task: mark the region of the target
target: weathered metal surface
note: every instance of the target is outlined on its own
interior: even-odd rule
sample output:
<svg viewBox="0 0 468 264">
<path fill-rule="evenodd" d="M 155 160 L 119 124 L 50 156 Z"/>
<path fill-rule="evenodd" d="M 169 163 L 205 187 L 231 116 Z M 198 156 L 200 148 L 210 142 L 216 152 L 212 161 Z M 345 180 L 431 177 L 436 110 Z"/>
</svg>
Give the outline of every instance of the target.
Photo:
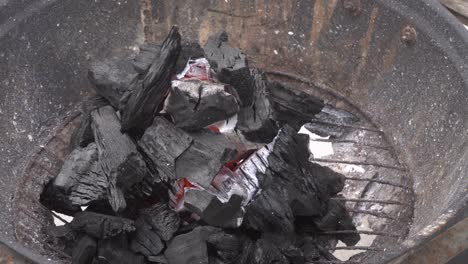
<svg viewBox="0 0 468 264">
<path fill-rule="evenodd" d="M 420 247 L 413 250 L 409 253 L 395 260 L 392 264 L 397 264 L 401 263 L 410 264 L 420 264 L 418 263 L 433 264 L 448 263 L 453 258 L 464 251 L 468 249 L 468 218 L 466 218 L 459 222 L 441 234 L 437 236 Z"/>
</svg>

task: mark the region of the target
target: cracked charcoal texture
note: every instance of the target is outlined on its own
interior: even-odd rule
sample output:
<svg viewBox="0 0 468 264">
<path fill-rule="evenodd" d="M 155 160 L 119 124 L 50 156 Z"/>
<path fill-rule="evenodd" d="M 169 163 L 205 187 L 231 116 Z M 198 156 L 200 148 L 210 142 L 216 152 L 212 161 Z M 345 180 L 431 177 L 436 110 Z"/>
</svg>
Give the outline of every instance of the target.
<svg viewBox="0 0 468 264">
<path fill-rule="evenodd" d="M 199 130 L 218 121 L 225 120 L 237 113 L 239 110 L 239 106 L 235 97 L 225 91 L 223 84 L 218 84 L 210 83 L 194 80 L 188 81 L 179 81 L 173 82 L 171 93 L 168 98 L 165 109 L 171 116 L 176 126 L 188 131 Z"/>
<path fill-rule="evenodd" d="M 121 127 L 120 122 L 114 110 L 109 106 L 105 106 L 93 111 L 92 116 L 93 121 L 92 125 L 99 154 L 99 159 L 102 171 L 106 175 L 108 183 L 108 195 L 109 201 L 114 211 L 121 211 L 126 208 L 126 204 L 123 192 L 132 185 L 140 181 L 145 177 L 146 171 L 146 166 L 133 141 L 127 134 L 123 134 L 120 129 Z"/>
<path fill-rule="evenodd" d="M 147 129 L 138 143 L 145 154 L 150 160 L 158 172 L 159 176 L 162 181 L 174 180 L 176 179 L 175 166 L 175 161 L 192 143 L 193 139 L 181 129 L 175 127 L 172 123 L 161 117 L 156 117 L 154 120 L 152 125 Z"/>
<path fill-rule="evenodd" d="M 219 81 L 229 84 L 235 88 L 241 100 L 241 106 L 249 106 L 253 103 L 254 84 L 254 80 L 250 74 L 246 57 L 239 49 L 231 47 L 228 43 L 228 36 L 226 32 L 222 31 L 209 37 L 204 49 L 207 60 L 209 61 L 212 67 L 217 74 Z"/>
<path fill-rule="evenodd" d="M 74 231 L 78 232 L 82 232 L 92 237 L 100 239 L 105 239 L 113 237 L 122 234 L 129 233 L 135 231 L 134 221 L 125 218 L 117 217 L 96 213 L 83 211 L 75 214 L 70 226 Z"/>
<path fill-rule="evenodd" d="M 181 47 L 181 37 L 176 27 L 173 27 L 165 40 L 162 44 L 160 52 L 142 78 L 132 83 L 130 87 L 131 92 L 125 105 L 122 109 L 122 131 L 130 131 L 135 134 L 143 134 L 146 128 L 150 126 L 152 122 L 152 117 L 156 115 L 170 87 L 170 82 L 172 77 L 175 73 L 174 69 L 176 61 L 179 55 Z"/>
<path fill-rule="evenodd" d="M 148 209 L 143 210 L 142 214 L 146 222 L 151 226 L 153 231 L 157 233 L 161 239 L 165 241 L 169 241 L 173 236 L 175 232 L 180 228 L 181 221 L 177 213 L 171 209 L 165 204 L 157 204 Z"/>
</svg>

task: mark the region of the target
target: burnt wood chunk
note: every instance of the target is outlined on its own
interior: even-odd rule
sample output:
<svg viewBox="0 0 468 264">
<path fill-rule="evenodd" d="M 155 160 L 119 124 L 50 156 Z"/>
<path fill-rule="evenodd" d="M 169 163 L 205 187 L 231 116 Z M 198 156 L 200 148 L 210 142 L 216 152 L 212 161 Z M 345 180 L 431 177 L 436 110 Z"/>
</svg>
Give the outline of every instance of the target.
<svg viewBox="0 0 468 264">
<path fill-rule="evenodd" d="M 188 233 L 177 236 L 169 242 L 168 246 L 164 253 L 164 254 L 168 261 L 168 263 L 189 264 L 197 263 L 198 264 L 209 264 L 207 246 L 206 242 L 209 236 L 214 233 L 219 232 L 219 229 L 212 227 L 205 227 L 198 227 Z"/>
<path fill-rule="evenodd" d="M 274 119 L 279 122 L 280 126 L 287 124 L 298 130 L 303 125 L 313 119 L 316 114 L 320 113 L 324 106 L 323 101 L 311 95 L 297 89 L 291 88 L 276 82 L 274 82 L 269 87 L 270 100 L 274 111 Z"/>
<path fill-rule="evenodd" d="M 93 259 L 96 252 L 97 246 L 95 239 L 85 235 L 80 238 L 76 243 L 72 253 L 72 264 L 86 264 L 91 263 L 92 259 Z"/>
<path fill-rule="evenodd" d="M 73 213 L 81 211 L 79 207 L 73 202 L 69 195 L 72 188 L 76 186 L 89 172 L 91 168 L 96 161 L 98 156 L 97 149 L 95 144 L 91 144 L 84 148 L 80 148 L 76 149 L 69 154 L 65 160 L 61 170 L 58 175 L 45 186 L 40 198 L 40 202 L 49 209 L 65 214 L 72 215 Z"/>
<path fill-rule="evenodd" d="M 188 61 L 191 59 L 196 59 L 205 57 L 204 51 L 202 47 L 197 43 L 184 40 L 182 42 L 182 48 L 175 67 L 176 71 L 176 73 L 179 73 L 183 71 L 186 66 Z"/>
<path fill-rule="evenodd" d="M 92 126 L 99 154 L 99 159 L 102 171 L 106 175 L 108 183 L 108 196 L 109 202 L 115 212 L 123 210 L 126 206 L 124 195 L 124 191 L 136 183 L 141 181 L 145 177 L 147 169 L 145 163 L 137 149 L 135 144 L 129 136 L 120 131 L 121 126 L 118 118 L 114 110 L 109 106 L 105 106 L 93 111 L 91 115 L 93 120 Z"/>
<path fill-rule="evenodd" d="M 209 37 L 207 42 L 204 47 L 205 55 L 207 59 L 216 73 L 219 80 L 224 83 L 232 85 L 236 90 L 241 100 L 241 106 L 249 106 L 253 103 L 254 84 L 254 80 L 251 76 L 246 57 L 239 49 L 231 47 L 228 43 L 228 36 L 226 32 L 222 31 Z"/>
<path fill-rule="evenodd" d="M 161 48 L 161 44 L 157 43 L 145 43 L 139 47 L 139 52 L 135 57 L 133 60 L 133 64 L 134 70 L 138 72 L 140 74 L 145 74 L 148 70 L 155 59 L 159 54 Z"/>
<path fill-rule="evenodd" d="M 155 117 L 152 125 L 147 129 L 138 143 L 142 150 L 155 166 L 162 181 L 174 180 L 176 179 L 175 166 L 175 161 L 192 143 L 193 139 L 181 129 L 175 127 L 172 123 L 161 117 Z"/>
<path fill-rule="evenodd" d="M 131 89 L 130 84 L 137 76 L 137 74 L 132 66 L 132 59 L 124 54 L 119 54 L 101 61 L 97 61 L 91 64 L 91 66 L 88 72 L 88 78 L 93 85 L 97 93 L 109 101 L 109 102 L 114 108 L 119 109 L 121 105 L 121 99 L 125 93 Z"/>
<path fill-rule="evenodd" d="M 287 259 L 274 244 L 267 240 L 263 239 L 256 240 L 255 247 L 253 253 L 253 258 L 251 264 L 268 264 L 272 263 L 281 264 L 289 264 L 289 261 Z"/>
<path fill-rule="evenodd" d="M 359 118 L 353 114 L 345 110 L 326 104 L 323 108 L 320 113 L 313 118 L 310 123 L 305 124 L 305 128 L 310 131 L 318 135 L 325 137 L 325 136 L 340 137 L 350 130 L 348 126 L 359 121 Z"/>
<path fill-rule="evenodd" d="M 157 204 L 153 206 L 144 210 L 143 210 L 142 214 L 145 220 L 151 227 L 153 231 L 157 233 L 160 238 L 165 241 L 169 241 L 173 236 L 180 226 L 181 221 L 177 213 L 164 204 Z"/>
<path fill-rule="evenodd" d="M 105 175 L 102 171 L 99 161 L 96 161 L 91 167 L 79 180 L 71 189 L 70 193 L 69 198 L 73 204 L 82 206 L 87 205 L 91 202 L 99 200 L 103 200 L 107 198 L 108 181 Z"/>
<path fill-rule="evenodd" d="M 234 235 L 223 232 L 219 232 L 213 234 L 208 237 L 207 243 L 209 248 L 213 248 L 216 253 L 216 257 L 223 261 L 227 263 L 233 263 L 241 253 L 243 245 L 243 239 L 240 238 Z"/>
<path fill-rule="evenodd" d="M 96 144 L 91 144 L 86 147 L 73 150 L 66 159 L 59 173 L 54 180 L 54 185 L 62 188 L 68 191 L 68 190 L 78 182 L 81 177 L 89 171 L 93 164 L 98 158 L 98 152 Z"/>
<path fill-rule="evenodd" d="M 92 96 L 85 99 L 82 103 L 80 110 L 81 113 L 80 118 L 80 125 L 78 129 L 74 131 L 72 138 L 71 147 L 73 149 L 80 147 L 85 147 L 90 143 L 94 142 L 94 137 L 91 125 L 91 112 L 96 109 L 109 104 L 109 102 L 104 98 L 100 96 Z"/>
<path fill-rule="evenodd" d="M 220 144 L 207 145 L 200 141 L 194 140 L 191 146 L 176 159 L 175 164 L 175 170 L 177 178 L 187 178 L 191 183 L 196 183 L 206 188 L 209 187 L 213 179 L 218 173 L 219 171 L 226 162 L 233 159 L 237 154 L 237 150 L 225 147 Z"/>
<path fill-rule="evenodd" d="M 86 233 L 86 234 L 95 238 L 101 239 L 105 239 L 113 237 L 122 234 L 129 233 L 135 231 L 134 221 L 128 219 L 101 214 L 90 212 L 84 211 L 75 214 L 70 226 L 74 231 Z"/>
<path fill-rule="evenodd" d="M 246 213 L 242 225 L 248 228 L 266 233 L 272 233 L 289 234 L 294 232 L 294 217 L 291 209 L 286 201 L 284 191 L 278 186 L 273 186 L 265 190 L 246 207 Z"/>
<path fill-rule="evenodd" d="M 343 202 L 338 200 L 329 199 L 326 212 L 319 218 L 314 221 L 316 225 L 320 230 L 325 231 L 339 230 L 350 231 L 356 231 L 356 228 L 352 221 L 352 218 L 346 210 L 346 208 Z M 352 233 L 348 234 L 339 234 L 334 237 L 340 240 L 348 246 L 353 246 L 358 243 L 360 239 L 360 235 L 356 233 Z"/>
<path fill-rule="evenodd" d="M 130 247 L 131 250 L 136 253 L 140 253 L 147 257 L 151 256 L 155 256 L 159 254 L 164 248 L 164 243 L 159 236 L 145 220 L 141 217 L 135 221 L 136 231 L 131 238 Z"/>
<path fill-rule="evenodd" d="M 238 115 L 238 122 L 236 128 L 242 132 L 246 139 L 255 142 L 268 143 L 272 141 L 277 134 L 279 128 L 274 120 L 273 111 L 268 92 L 268 83 L 264 74 L 254 67 L 251 71 L 251 75 L 254 80 L 253 100 L 252 104 L 241 109 Z"/>
<path fill-rule="evenodd" d="M 175 74 L 174 69 L 181 47 L 181 37 L 176 27 L 173 27 L 168 36 L 162 44 L 160 52 L 144 75 L 138 81 L 134 82 L 130 85 L 130 89 L 131 93 L 126 104 L 122 110 L 122 131 L 131 131 L 136 134 L 142 134 L 147 127 L 151 125 L 152 119 L 156 114 L 167 93 L 170 88 L 171 77 Z"/>
<path fill-rule="evenodd" d="M 176 126 L 189 131 L 198 130 L 203 128 L 218 121 L 225 120 L 237 113 L 240 109 L 235 96 L 225 92 L 224 84 L 211 83 L 195 80 L 187 80 L 185 81 L 173 81 L 171 92 L 167 100 L 165 111 L 170 114 Z"/>
<path fill-rule="evenodd" d="M 128 247 L 127 237 L 122 235 L 110 239 L 100 240 L 98 244 L 98 251 L 97 253 L 98 263 L 107 264 L 142 264 L 146 263 L 144 257 L 144 256 L 136 254 L 129 250 Z"/>
</svg>

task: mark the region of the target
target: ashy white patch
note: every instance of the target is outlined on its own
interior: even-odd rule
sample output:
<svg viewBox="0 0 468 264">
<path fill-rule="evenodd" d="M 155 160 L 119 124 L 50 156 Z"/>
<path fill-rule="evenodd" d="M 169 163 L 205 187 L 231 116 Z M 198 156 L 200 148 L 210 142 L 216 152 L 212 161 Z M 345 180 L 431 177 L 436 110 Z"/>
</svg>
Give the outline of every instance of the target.
<svg viewBox="0 0 468 264">
<path fill-rule="evenodd" d="M 344 168 L 344 172 L 352 173 L 353 172 L 364 173 L 365 171 L 366 170 L 362 167 L 357 165 L 345 165 Z"/>
<path fill-rule="evenodd" d="M 56 212 L 57 211 L 52 211 L 52 212 L 60 217 L 64 220 L 68 222 L 68 223 L 72 221 L 74 217 L 70 216 Z M 67 224 L 62 221 L 62 220 L 58 218 L 54 215 L 53 214 L 53 218 L 55 226 L 61 226 Z"/>
<path fill-rule="evenodd" d="M 314 158 L 321 158 L 321 157 L 333 155 L 334 153 L 333 147 L 331 142 L 316 141 L 313 139 L 329 139 L 329 136 L 325 137 L 322 137 L 308 130 L 303 126 L 302 126 L 298 133 L 302 134 L 306 134 L 309 135 L 309 149 Z"/>
</svg>

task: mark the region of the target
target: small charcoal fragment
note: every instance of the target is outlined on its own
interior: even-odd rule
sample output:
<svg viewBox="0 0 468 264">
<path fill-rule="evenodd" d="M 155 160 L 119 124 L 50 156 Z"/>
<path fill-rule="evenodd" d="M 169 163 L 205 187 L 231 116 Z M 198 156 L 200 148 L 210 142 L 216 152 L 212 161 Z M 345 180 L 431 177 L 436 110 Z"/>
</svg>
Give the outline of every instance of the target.
<svg viewBox="0 0 468 264">
<path fill-rule="evenodd" d="M 251 74 L 254 80 L 253 102 L 251 106 L 250 105 L 243 108 L 239 111 L 237 127 L 248 140 L 255 142 L 268 143 L 272 141 L 277 134 L 279 128 L 274 120 L 272 106 L 269 98 L 267 86 L 269 85 L 264 74 L 257 69 L 251 69 Z"/>
<path fill-rule="evenodd" d="M 130 87 L 131 93 L 126 104 L 122 109 L 122 131 L 130 131 L 134 134 L 143 134 L 146 128 L 151 125 L 152 119 L 158 111 L 170 87 L 170 82 L 172 77 L 175 73 L 174 69 L 181 47 L 181 37 L 176 27 L 173 27 L 166 39 L 162 44 L 160 52 L 144 75 L 138 81 L 132 82 Z"/>
<path fill-rule="evenodd" d="M 96 141 L 98 148 L 100 165 L 104 174 L 106 175 L 108 183 L 108 199 L 114 211 L 121 211 L 127 206 L 124 198 L 124 191 L 129 188 L 134 184 L 140 182 L 145 176 L 147 172 L 146 166 L 132 139 L 127 134 L 123 134 L 120 129 L 121 127 L 120 122 L 114 110 L 109 106 L 105 106 L 93 111 L 91 115 L 93 120 L 92 125 Z"/>
<path fill-rule="evenodd" d="M 254 90 L 254 80 L 251 75 L 248 66 L 246 57 L 239 49 L 231 47 L 228 43 L 228 37 L 227 33 L 223 31 L 209 37 L 204 49 L 206 57 L 217 74 L 218 79 L 222 82 L 232 85 L 236 90 L 241 100 L 241 106 L 252 106 Z"/>
<path fill-rule="evenodd" d="M 243 244 L 243 239 L 238 238 L 234 235 L 223 232 L 218 232 L 220 233 L 215 233 L 209 236 L 207 242 L 209 247 L 213 248 L 216 254 L 219 259 L 228 263 L 234 263 L 233 261 L 240 255 L 242 250 Z"/>
<path fill-rule="evenodd" d="M 291 209 L 289 206 L 285 196 L 284 190 L 281 190 L 279 186 L 271 186 L 271 187 L 261 192 L 261 194 L 246 207 L 246 213 L 244 217 L 243 226 L 248 228 L 266 233 L 272 233 L 289 234 L 294 232 L 294 217 Z"/>
<path fill-rule="evenodd" d="M 171 92 L 167 100 L 165 108 L 166 112 L 170 114 L 176 126 L 188 131 L 198 130 L 203 128 L 218 121 L 227 119 L 235 114 L 239 111 L 239 106 L 235 97 L 226 92 L 223 84 L 211 83 L 195 80 L 186 80 L 184 81 L 173 81 Z"/>
<path fill-rule="evenodd" d="M 142 264 L 146 263 L 144 257 L 141 255 L 136 254 L 129 250 L 128 247 L 127 237 L 121 235 L 114 238 L 102 240 L 99 241 L 98 246 L 98 250 L 97 255 L 99 263 L 106 264 Z"/>
<path fill-rule="evenodd" d="M 281 83 L 274 82 L 268 87 L 270 87 L 269 91 L 271 104 L 274 111 L 274 119 L 279 122 L 280 126 L 287 124 L 298 130 L 303 125 L 313 119 L 316 114 L 320 113 L 324 106 L 323 101 L 311 95 L 297 89 L 280 84 Z"/>
<path fill-rule="evenodd" d="M 243 197 L 233 194 L 227 202 L 223 203 L 218 199 L 213 199 L 211 202 L 201 215 L 203 220 L 208 224 L 212 226 L 225 228 L 232 227 L 237 227 L 237 219 L 241 212 L 241 208 L 243 200 Z"/>
<path fill-rule="evenodd" d="M 174 237 L 169 243 L 167 248 L 164 253 L 164 254 L 168 261 L 168 263 L 187 264 L 191 264 L 195 263 L 200 264 L 207 264 L 209 263 L 207 247 L 206 242 L 211 234 L 219 232 L 219 229 L 212 227 L 205 226 L 207 227 L 198 227 L 191 231 L 191 232 Z"/>
<path fill-rule="evenodd" d="M 212 200 L 217 199 L 215 195 L 210 193 L 205 190 L 200 189 L 196 188 L 190 188 L 186 190 L 185 189 L 184 200 L 184 204 L 185 208 L 192 212 L 196 213 L 197 215 L 201 216 L 211 202 Z"/>
<path fill-rule="evenodd" d="M 93 259 L 96 252 L 97 246 L 96 240 L 88 236 L 84 235 L 76 242 L 72 255 L 72 264 L 86 264 L 91 263 L 92 259 Z"/>
<path fill-rule="evenodd" d="M 78 148 L 71 152 L 67 157 L 61 170 L 57 176 L 46 185 L 41 195 L 40 200 L 41 203 L 50 209 L 62 213 L 71 215 L 73 213 L 81 211 L 79 207 L 73 202 L 69 195 L 71 189 L 80 182 L 83 177 L 88 174 L 91 168 L 96 161 L 98 156 L 97 148 L 95 144 L 91 144 L 84 148 Z"/>
<path fill-rule="evenodd" d="M 236 149 L 226 148 L 220 144 L 211 145 L 207 145 L 195 139 L 192 145 L 176 159 L 175 164 L 176 178 L 187 178 L 190 182 L 198 184 L 205 188 L 209 187 L 213 179 L 218 173 L 225 163 L 233 159 L 238 155 Z"/>
<path fill-rule="evenodd" d="M 95 144 L 91 144 L 85 148 L 80 148 L 75 150 L 71 152 L 64 162 L 61 170 L 57 176 L 54 180 L 54 185 L 62 188 L 67 191 L 78 182 L 81 177 L 89 171 L 91 167 L 98 157 L 98 153 L 97 148 Z"/>
<path fill-rule="evenodd" d="M 138 143 L 142 150 L 155 166 L 162 181 L 174 180 L 176 179 L 175 166 L 175 161 L 192 143 L 192 138 L 182 130 L 175 127 L 172 123 L 161 117 L 155 117 L 153 123 L 146 131 Z"/>
<path fill-rule="evenodd" d="M 95 238 L 104 239 L 110 238 L 118 235 L 127 233 L 135 231 L 134 221 L 128 219 L 101 214 L 90 212 L 84 211 L 75 214 L 70 226 L 74 231 L 78 232 L 82 232 L 87 234 Z"/>
<path fill-rule="evenodd" d="M 107 179 L 105 175 L 102 171 L 101 165 L 97 160 L 92 166 L 87 173 L 83 175 L 75 185 L 71 188 L 69 198 L 72 203 L 76 205 L 88 205 L 90 202 L 107 199 L 107 195 L 108 183 Z"/>
<path fill-rule="evenodd" d="M 186 41 L 182 40 L 182 48 L 175 67 L 176 73 L 179 73 L 183 71 L 189 59 L 196 59 L 205 57 L 204 51 L 203 49 L 198 43 Z"/>
<path fill-rule="evenodd" d="M 177 231 L 179 227 L 181 222 L 179 217 L 176 212 L 171 209 L 165 204 L 157 204 L 148 209 L 143 210 L 142 214 L 146 222 L 151 226 L 153 231 L 157 233 L 162 240 L 168 241 L 172 238 L 173 234 Z"/>
<path fill-rule="evenodd" d="M 133 252 L 142 254 L 147 257 L 152 256 L 158 255 L 162 251 L 164 247 L 164 243 L 158 235 L 146 221 L 141 217 L 136 220 L 135 224 L 136 228 L 136 232 L 132 236 L 130 244 L 130 248 Z"/>
<path fill-rule="evenodd" d="M 319 219 L 315 220 L 315 223 L 318 228 L 323 231 L 341 230 L 346 231 L 356 231 L 356 227 L 353 223 L 352 218 L 346 210 L 346 208 L 342 201 L 329 199 L 328 202 L 328 206 L 325 214 Z M 360 235 L 356 233 L 351 233 L 347 234 L 340 234 L 335 236 L 348 246 L 353 246 L 358 243 L 360 239 Z"/>
<path fill-rule="evenodd" d="M 74 149 L 79 147 L 83 147 L 83 148 L 87 146 L 94 141 L 94 136 L 91 125 L 91 112 L 96 109 L 109 104 L 109 102 L 104 98 L 100 96 L 92 96 L 85 99 L 82 103 L 80 111 L 81 112 L 80 119 L 80 125 L 78 129 L 73 133 L 72 137 L 71 148 Z"/>
<path fill-rule="evenodd" d="M 133 79 L 137 77 L 137 74 L 132 66 L 132 59 L 124 54 L 120 54 L 104 60 L 92 63 L 88 73 L 88 77 L 98 94 L 107 99 L 112 106 L 117 109 L 120 109 L 121 105 L 121 99 L 126 92 L 131 89 L 130 84 Z"/>
<path fill-rule="evenodd" d="M 287 259 L 274 244 L 264 239 L 259 239 L 255 244 L 255 248 L 253 254 L 253 260 L 249 263 L 256 264 L 269 264 L 273 263 L 278 264 L 289 264 L 289 261 Z"/>
</svg>

